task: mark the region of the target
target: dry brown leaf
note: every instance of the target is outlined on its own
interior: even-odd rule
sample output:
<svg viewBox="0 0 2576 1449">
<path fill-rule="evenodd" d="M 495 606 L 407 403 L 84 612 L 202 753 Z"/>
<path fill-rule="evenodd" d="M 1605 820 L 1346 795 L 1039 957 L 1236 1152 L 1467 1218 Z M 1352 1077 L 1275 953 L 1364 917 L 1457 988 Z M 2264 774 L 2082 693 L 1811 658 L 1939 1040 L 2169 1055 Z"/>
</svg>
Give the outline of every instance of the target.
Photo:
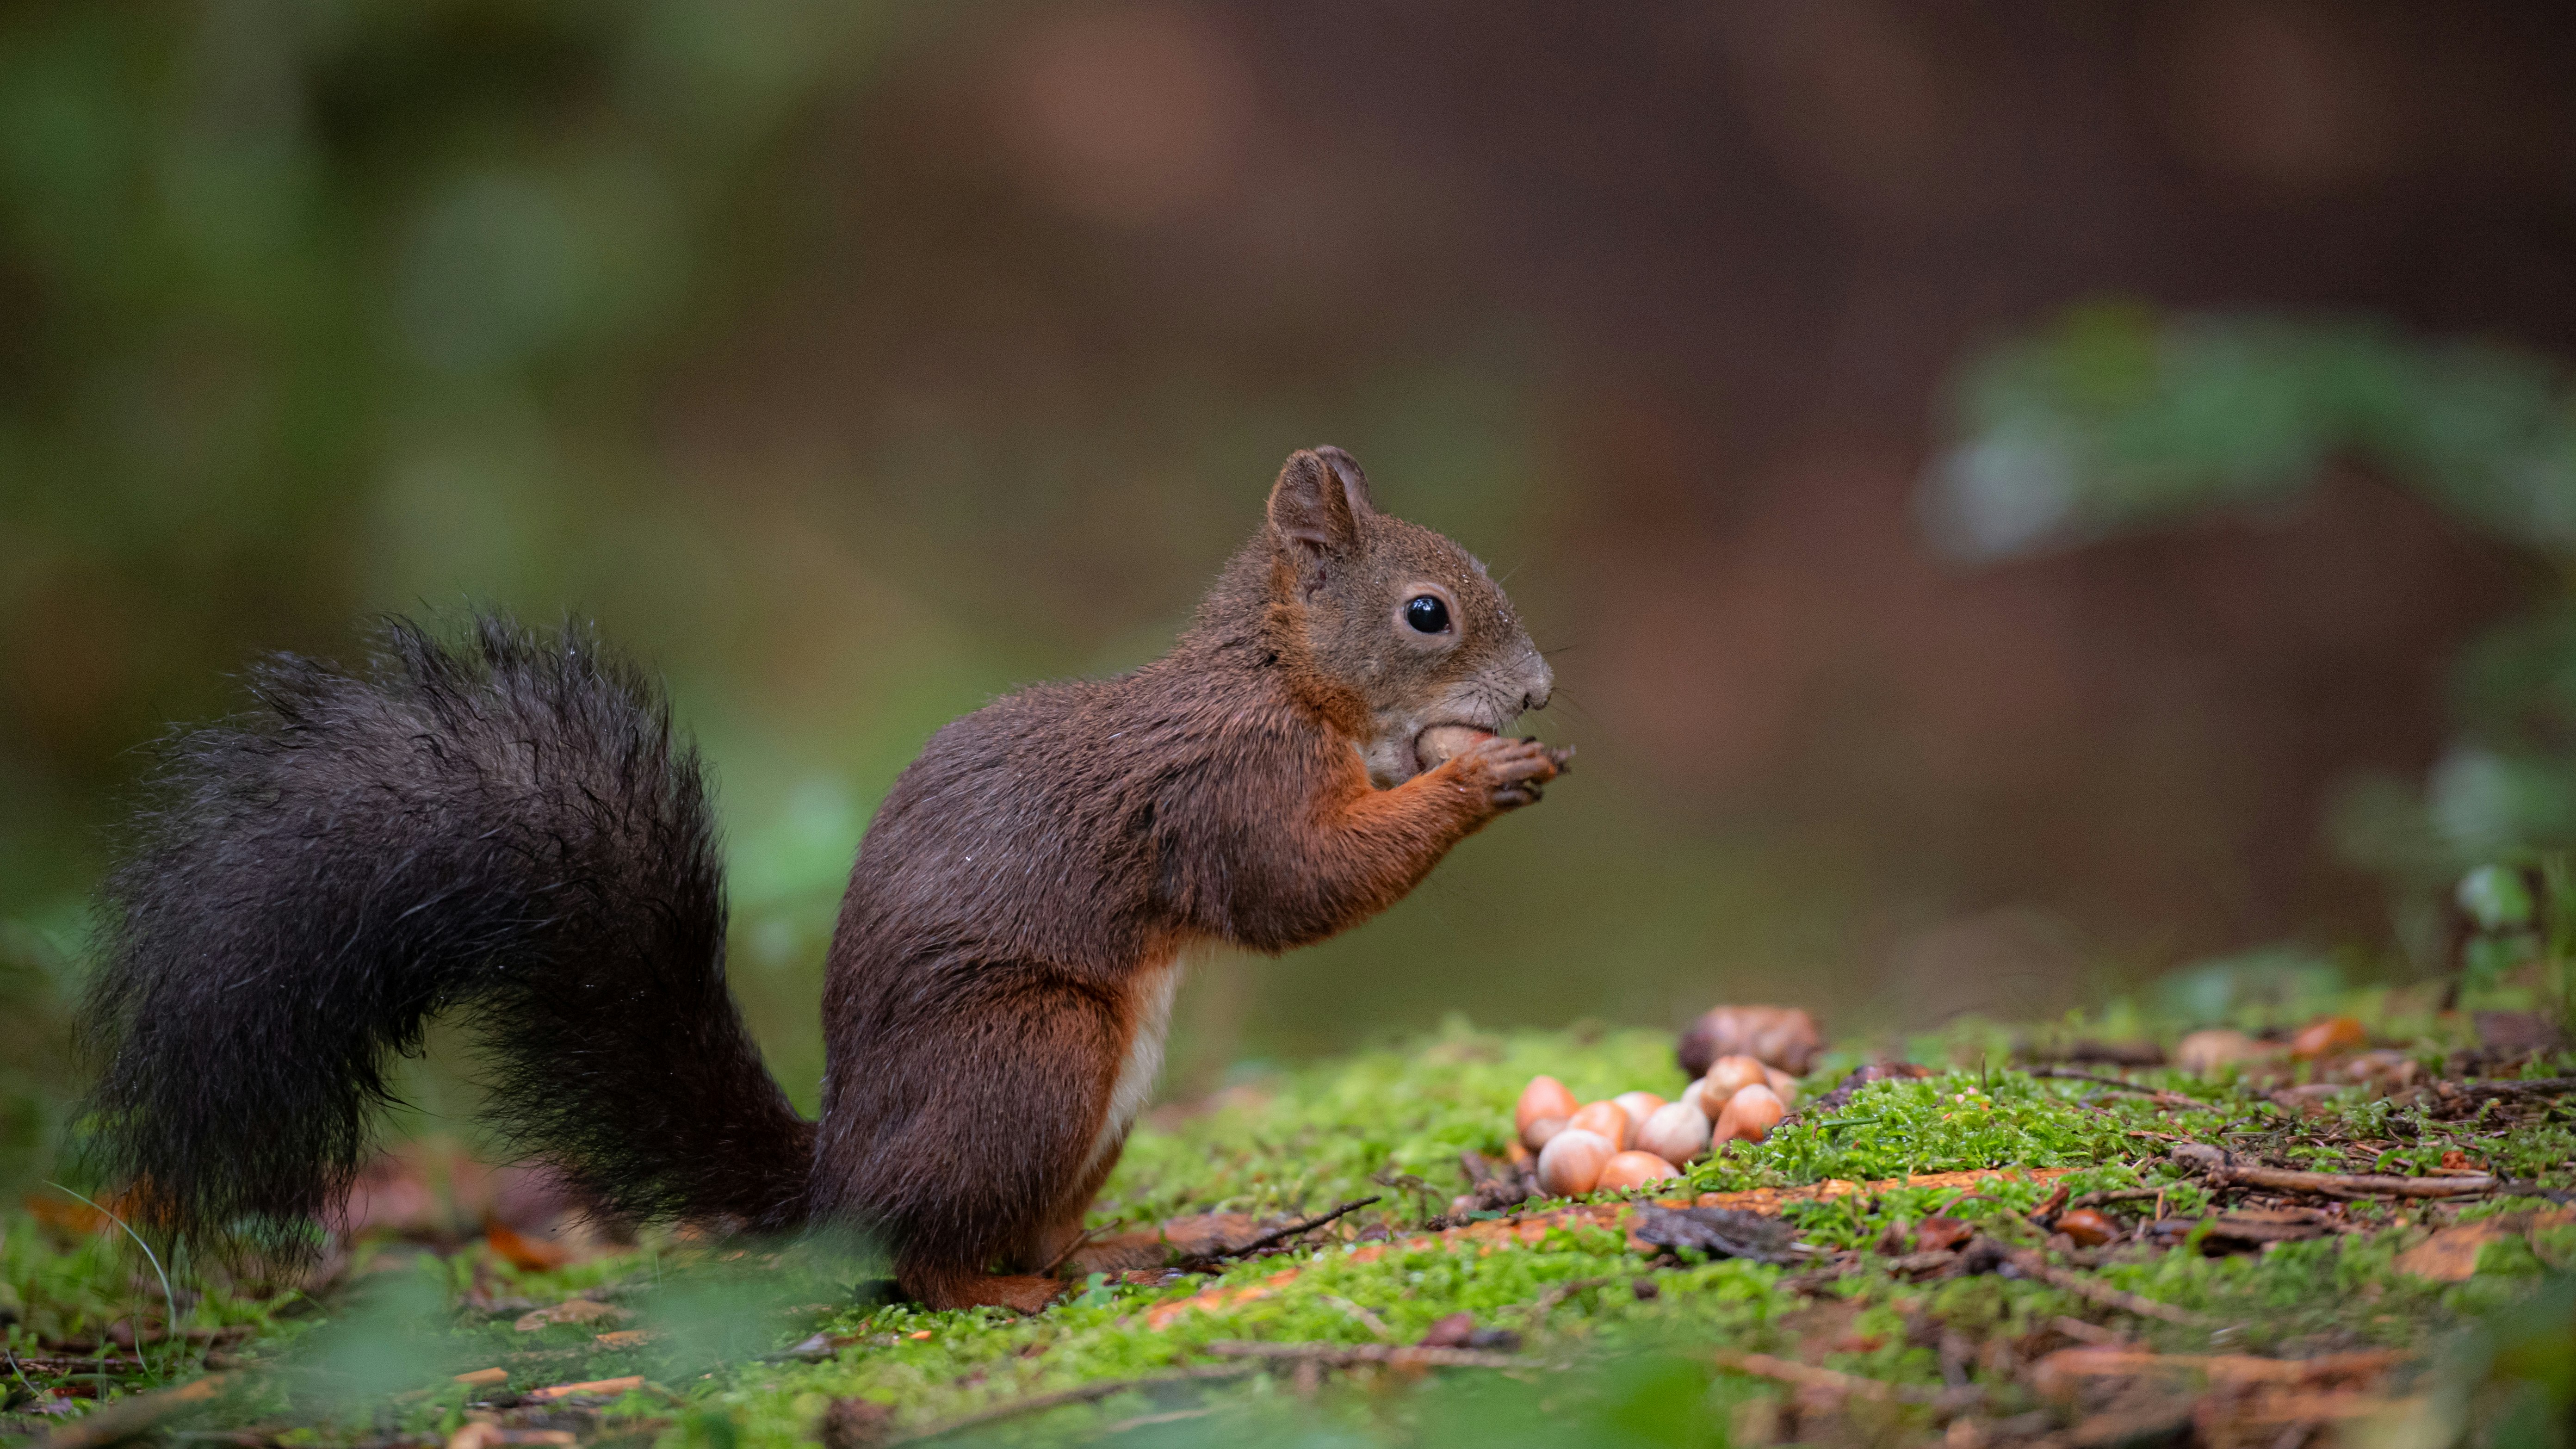
<svg viewBox="0 0 2576 1449">
<path fill-rule="evenodd" d="M 2576 1221 L 2576 1209 L 2562 1209 L 2535 1215 L 2518 1214 L 2486 1218 L 2440 1227 L 2425 1241 L 2399 1254 L 2393 1262 L 2399 1270 L 2436 1281 L 2457 1282 L 2473 1277 L 2479 1255 L 2487 1245 L 2523 1236 L 2534 1227 L 2553 1227 Z"/>
<path fill-rule="evenodd" d="M 2367 1035 L 2362 1025 L 2355 1017 L 2338 1015 L 2321 1018 L 2302 1028 L 2290 1041 L 2291 1056 L 2305 1060 L 2313 1060 L 2343 1050 L 2366 1045 Z"/>
<path fill-rule="evenodd" d="M 497 1255 L 523 1271 L 549 1271 L 565 1266 L 573 1260 L 574 1254 L 568 1246 L 545 1238 L 524 1234 L 495 1220 L 487 1224 L 485 1231 L 486 1242 Z"/>
</svg>

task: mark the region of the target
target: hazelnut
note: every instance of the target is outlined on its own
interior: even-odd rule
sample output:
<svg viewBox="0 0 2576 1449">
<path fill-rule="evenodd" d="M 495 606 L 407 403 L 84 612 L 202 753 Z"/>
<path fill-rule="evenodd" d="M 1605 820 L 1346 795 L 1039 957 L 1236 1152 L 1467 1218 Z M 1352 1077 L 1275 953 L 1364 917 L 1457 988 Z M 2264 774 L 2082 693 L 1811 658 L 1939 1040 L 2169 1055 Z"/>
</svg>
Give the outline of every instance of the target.
<svg viewBox="0 0 2576 1449">
<path fill-rule="evenodd" d="M 1522 1131 L 1519 1141 L 1530 1151 L 1542 1150 L 1551 1139 L 1566 1128 L 1569 1119 L 1561 1117 L 1545 1117 L 1533 1121 Z"/>
<path fill-rule="evenodd" d="M 1722 1110 L 1713 1130 L 1713 1141 L 1743 1140 L 1757 1143 L 1764 1140 L 1785 1114 L 1786 1108 L 1779 1098 L 1766 1084 L 1744 1086 L 1730 1099 Z"/>
<path fill-rule="evenodd" d="M 1532 1123 L 1543 1118 L 1571 1118 L 1581 1104 L 1560 1081 L 1549 1075 L 1540 1075 L 1532 1078 L 1520 1096 L 1515 1112 L 1515 1133 L 1525 1138 Z"/>
<path fill-rule="evenodd" d="M 1736 1054 L 1721 1057 L 1711 1064 L 1704 1079 L 1710 1084 L 1705 1095 L 1713 1098 L 1721 1106 L 1744 1086 L 1767 1082 L 1767 1069 L 1760 1059 L 1748 1055 Z"/>
<path fill-rule="evenodd" d="M 1631 1143 L 1634 1125 L 1618 1102 L 1605 1100 L 1588 1104 L 1576 1112 L 1569 1123 L 1570 1128 L 1591 1131 L 1611 1142 L 1616 1150 L 1625 1150 Z"/>
<path fill-rule="evenodd" d="M 1646 1151 L 1625 1151 L 1612 1156 L 1602 1167 L 1595 1184 L 1595 1191 L 1603 1191 L 1638 1187 L 1653 1182 L 1680 1177 L 1679 1170 L 1662 1157 Z"/>
<path fill-rule="evenodd" d="M 1682 1034 L 1676 1054 L 1685 1073 L 1703 1076 L 1717 1057 L 1745 1053 L 1795 1073 L 1805 1073 L 1823 1042 L 1813 1019 L 1803 1010 L 1770 1006 L 1720 1006 L 1704 1014 Z"/>
<path fill-rule="evenodd" d="M 1416 748 L 1426 768 L 1435 768 L 1481 741 L 1492 736 L 1490 732 L 1463 725 L 1437 725 L 1426 729 L 1417 737 Z"/>
<path fill-rule="evenodd" d="M 1706 1153 L 1711 1141 L 1712 1122 L 1687 1094 L 1685 1099 L 1665 1105 L 1648 1116 L 1635 1135 L 1635 1148 L 1676 1164 L 1687 1163 Z"/>
<path fill-rule="evenodd" d="M 2277 1055 L 2281 1048 L 2275 1045 L 2258 1041 L 2241 1032 L 2225 1029 L 2207 1029 L 2190 1033 L 2181 1039 L 2173 1054 L 2173 1062 L 2177 1069 L 2195 1076 L 2207 1076 L 2230 1064 L 2258 1061 Z"/>
<path fill-rule="evenodd" d="M 1536 1172 L 1541 1189 L 1552 1196 L 1579 1196 L 1593 1191 L 1603 1171 L 1617 1150 L 1611 1140 L 1589 1130 L 1569 1129 L 1558 1133 L 1540 1153 Z"/>
<path fill-rule="evenodd" d="M 1650 1092 L 1639 1090 L 1619 1094 L 1611 1099 L 1618 1104 L 1627 1115 L 1633 1129 L 1641 1124 L 1656 1110 L 1667 1104 L 1667 1099 Z"/>
<path fill-rule="evenodd" d="M 1798 1082 L 1794 1076 L 1777 1068 L 1765 1068 L 1765 1082 L 1786 1106 L 1794 1106 L 1799 1094 Z"/>
</svg>

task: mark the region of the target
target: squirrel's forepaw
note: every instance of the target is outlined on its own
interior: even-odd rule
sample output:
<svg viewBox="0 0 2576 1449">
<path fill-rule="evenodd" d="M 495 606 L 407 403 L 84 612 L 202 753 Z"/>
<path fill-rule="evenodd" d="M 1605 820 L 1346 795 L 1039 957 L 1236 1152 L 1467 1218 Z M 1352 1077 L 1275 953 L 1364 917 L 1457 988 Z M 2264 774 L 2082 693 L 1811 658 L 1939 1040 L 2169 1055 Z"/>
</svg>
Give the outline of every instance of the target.
<svg viewBox="0 0 2576 1449">
<path fill-rule="evenodd" d="M 1535 740 L 1496 736 L 1481 741 L 1451 762 L 1464 783 L 1487 792 L 1491 805 L 1498 810 L 1509 810 L 1535 803 L 1542 798 L 1541 786 L 1565 772 L 1570 762 L 1572 749 L 1551 747 Z"/>
</svg>

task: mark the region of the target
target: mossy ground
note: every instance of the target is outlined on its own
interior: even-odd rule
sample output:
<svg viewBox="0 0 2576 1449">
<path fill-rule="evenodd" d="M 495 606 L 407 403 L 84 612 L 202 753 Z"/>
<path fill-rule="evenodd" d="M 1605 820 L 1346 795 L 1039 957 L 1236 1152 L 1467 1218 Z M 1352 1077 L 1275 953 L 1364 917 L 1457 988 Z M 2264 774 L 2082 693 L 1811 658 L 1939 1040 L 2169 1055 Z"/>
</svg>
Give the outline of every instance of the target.
<svg viewBox="0 0 2576 1449">
<path fill-rule="evenodd" d="M 2056 1258 L 2087 1279 L 2204 1316 L 2215 1329 L 2138 1317 L 2051 1283 L 1999 1273 L 1909 1277 L 1912 1225 L 1945 1210 L 2009 1248 L 2050 1250 L 2027 1217 L 2055 1186 L 2006 1175 L 1961 1188 L 1902 1188 L 1792 1204 L 1784 1211 L 1815 1254 L 1800 1266 L 1651 1256 L 1610 1227 L 1556 1227 L 1528 1244 L 1422 1230 L 1451 1211 L 1462 1151 L 1501 1153 L 1520 1085 L 1546 1070 L 1588 1099 L 1635 1087 L 1672 1095 L 1683 1085 L 1662 1032 L 1480 1033 L 1460 1025 L 1422 1040 L 1260 1079 L 1143 1127 L 1098 1208 L 1102 1226 L 1223 1210 L 1282 1218 L 1378 1196 L 1292 1251 L 1152 1284 L 1095 1280 L 1043 1316 L 928 1311 L 873 1301 L 871 1261 L 818 1242 L 763 1248 L 649 1237 L 640 1247 L 551 1273 L 521 1272 L 479 1244 L 446 1255 L 395 1242 L 364 1247 L 330 1288 L 273 1290 L 174 1263 L 183 1338 L 117 1350 L 112 1326 L 165 1317 L 161 1279 L 120 1236 L 13 1220 L 0 1268 L 18 1301 L 10 1407 L 20 1433 L 74 1419 L 93 1402 L 222 1371 L 222 1390 L 170 1426 L 298 1444 L 435 1440 L 469 1423 L 470 1405 L 539 1386 L 640 1376 L 638 1387 L 504 1415 L 517 1432 L 725 1449 L 810 1442 L 836 1400 L 883 1407 L 843 1409 L 844 1443 L 918 1433 L 1039 1394 L 1217 1366 L 1216 1343 L 1411 1344 L 1452 1313 L 1517 1334 L 1521 1368 L 1257 1373 L 1168 1384 L 967 1426 L 945 1442 L 1713 1444 L 1826 1421 L 1779 1382 L 1719 1368 L 1720 1350 L 1763 1352 L 1922 1391 L 1978 1384 L 1974 1421 L 2038 1427 L 2064 1414 L 2029 1386 L 2028 1359 L 2086 1325 L 2162 1351 L 2301 1355 L 2378 1346 L 2421 1352 L 2547 1297 L 2554 1269 L 2576 1264 L 2576 1227 L 2501 1240 L 2464 1282 L 2432 1282 L 2393 1266 L 2437 1222 L 2555 1204 L 2349 1205 L 2331 1234 L 2234 1255 L 2143 1243 Z M 2209 1194 L 2165 1155 L 2175 1140 L 2216 1143 L 2275 1165 L 2407 1174 L 2465 1157 L 2554 1191 L 2576 1186 L 2576 1122 L 2563 1104 L 2449 1119 L 2350 1092 L 2303 1113 L 2239 1083 L 2156 1070 L 2130 1074 L 2199 1105 L 2014 1070 L 2007 1035 L 1975 1025 L 1907 1046 L 1942 1075 L 1880 1084 L 1692 1170 L 1696 1192 L 1969 1170 L 2062 1168 L 2071 1194 L 2149 1189 L 2173 1217 L 2199 1214 Z M 2462 1024 L 2377 997 L 2345 1002 L 2432 1067 L 2463 1042 Z M 1933 1435 L 1958 1406 L 1844 1400 L 1835 1433 L 1893 1440 Z M 2567 1369 L 2563 1311 L 2489 1357 L 2531 1384 Z M 515 1329 L 524 1311 L 580 1294 L 621 1310 L 622 1319 Z M 1860 1056 L 1840 1050 L 1807 1079 L 1818 1093 Z M 506 1368 L 508 1390 L 454 1384 L 452 1374 Z M 2132 1224 L 2156 1199 L 2137 1196 L 2106 1208 Z M 2523 1066 L 2534 1075 L 2576 1067 L 2564 1056 Z"/>
</svg>

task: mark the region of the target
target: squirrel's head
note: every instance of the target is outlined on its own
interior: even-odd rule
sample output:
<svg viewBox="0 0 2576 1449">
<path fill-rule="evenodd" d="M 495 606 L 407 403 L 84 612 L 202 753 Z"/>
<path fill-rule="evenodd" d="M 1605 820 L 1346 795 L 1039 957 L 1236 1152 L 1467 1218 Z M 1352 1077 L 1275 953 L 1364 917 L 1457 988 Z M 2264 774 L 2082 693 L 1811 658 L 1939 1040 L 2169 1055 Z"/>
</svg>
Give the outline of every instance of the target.
<svg viewBox="0 0 2576 1449">
<path fill-rule="evenodd" d="M 1552 671 L 1528 637 L 1511 603 L 1475 557 L 1438 533 L 1375 510 L 1363 470 L 1340 448 L 1324 447 L 1296 453 L 1285 463 L 1269 499 L 1267 531 L 1276 556 L 1271 572 L 1273 618 L 1293 635 L 1297 661 L 1366 714 L 1361 749 L 1373 782 L 1383 788 L 1403 782 L 1425 769 L 1419 737 L 1434 726 L 1462 725 L 1499 734 L 1522 712 L 1545 707 L 1553 690 Z"/>
</svg>

